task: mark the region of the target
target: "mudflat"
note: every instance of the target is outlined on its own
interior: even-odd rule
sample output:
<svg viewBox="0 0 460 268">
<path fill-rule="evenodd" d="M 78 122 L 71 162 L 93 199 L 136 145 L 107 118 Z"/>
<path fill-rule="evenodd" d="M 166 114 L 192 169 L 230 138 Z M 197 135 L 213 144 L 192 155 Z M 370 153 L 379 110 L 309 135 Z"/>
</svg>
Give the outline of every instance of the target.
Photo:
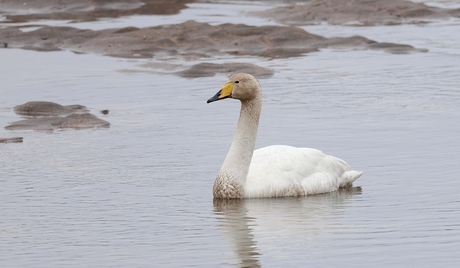
<svg viewBox="0 0 460 268">
<path fill-rule="evenodd" d="M 9 138 L 0 138 L 0 143 L 22 143 L 23 141 L 23 137 L 13 137 Z"/>
<path fill-rule="evenodd" d="M 128 0 L 100 1 L 56 0 L 42 0 L 26 1 L 4 0 L 0 2 L 0 10 L 4 13 L 7 20 L 11 22 L 23 22 L 37 20 L 62 20 L 85 21 L 93 21 L 102 18 L 114 18 L 123 16 L 138 15 L 170 15 L 179 13 L 182 9 L 186 8 L 186 4 L 194 2 L 193 0 Z"/>
<path fill-rule="evenodd" d="M 44 101 L 32 101 L 13 107 L 16 114 L 26 117 L 26 119 L 10 123 L 5 129 L 10 130 L 53 130 L 59 128 L 69 128 L 78 129 L 106 127 L 110 126 L 109 122 L 98 118 L 94 115 L 89 113 L 89 110 L 84 105 L 70 105 L 64 106 L 57 103 Z M 2 142 L 15 142 L 9 138 Z"/>
<path fill-rule="evenodd" d="M 19 115 L 32 116 L 52 116 L 67 115 L 73 113 L 79 113 L 88 112 L 87 107 L 80 105 L 70 105 L 64 106 L 53 102 L 39 101 L 32 101 L 21 105 L 16 106 L 14 109 L 15 113 Z"/>
<path fill-rule="evenodd" d="M 62 128 L 84 129 L 88 128 L 92 128 L 109 127 L 109 122 L 98 118 L 90 113 L 86 113 L 82 114 L 71 114 L 65 117 L 55 116 L 43 117 L 39 117 L 12 122 L 11 124 L 5 127 L 5 129 L 10 130 L 34 130 L 51 131 L 55 129 Z"/>
<path fill-rule="evenodd" d="M 321 48 L 329 48 L 344 47 L 356 49 L 374 49 L 381 50 L 391 53 L 407 53 L 421 50 L 408 45 L 398 44 L 381 43 L 359 36 L 327 38 L 310 33 L 300 28 L 289 26 L 250 26 L 242 24 L 225 24 L 214 26 L 209 24 L 192 21 L 188 21 L 179 24 L 145 28 L 141 29 L 132 27 L 117 29 L 111 29 L 95 31 L 78 29 L 69 27 L 59 27 L 43 26 L 33 31 L 23 32 L 17 27 L 11 27 L 0 29 L 0 42 L 11 48 L 21 48 L 42 51 L 69 50 L 78 53 L 92 53 L 125 58 L 147 58 L 169 56 L 186 57 L 192 55 L 199 57 L 209 57 L 226 54 L 238 56 L 243 55 L 259 56 L 269 58 L 282 58 L 299 56 L 305 53 L 317 51 Z"/>
<path fill-rule="evenodd" d="M 417 24 L 426 23 L 434 19 L 447 19 L 453 17 L 460 17 L 460 9 L 447 9 L 429 6 L 422 3 L 415 3 L 410 1 L 398 0 L 310 0 L 303 3 L 297 3 L 271 9 L 266 11 L 253 13 L 256 15 L 274 19 L 281 23 L 291 25 L 302 25 L 317 24 L 325 22 L 330 24 L 367 26 L 382 25 Z"/>
<path fill-rule="evenodd" d="M 411 45 L 375 41 L 362 36 L 336 37 L 327 38 L 319 35 L 313 34 L 292 25 L 300 25 L 320 23 L 362 25 L 366 26 L 408 23 L 425 23 L 426 19 L 456 17 L 460 16 L 460 9 L 453 10 L 431 7 L 422 4 L 401 0 L 355 0 L 351 1 L 335 0 L 298 1 L 294 4 L 290 1 L 280 1 L 281 6 L 266 11 L 248 14 L 273 19 L 285 25 L 269 26 L 252 26 L 235 23 L 212 25 L 191 20 L 175 24 L 141 28 L 131 27 L 96 30 L 40 25 L 12 26 L 0 28 L 0 48 L 19 48 L 40 51 L 52 51 L 65 50 L 77 53 L 90 53 L 123 58 L 147 58 L 166 59 L 170 58 L 189 59 L 205 59 L 223 55 L 242 56 L 257 56 L 271 59 L 296 57 L 325 48 L 366 49 L 378 50 L 394 54 L 405 54 L 413 52 L 427 52 L 425 48 L 415 48 Z M 68 20 L 76 22 L 135 15 L 169 15 L 176 14 L 187 8 L 187 4 L 201 1 L 183 0 L 122 0 L 111 1 L 43 0 L 24 2 L 5 0 L 0 2 L 1 13 L 6 19 L 1 23 L 30 22 L 42 19 L 51 20 Z M 217 66 L 211 64 L 196 64 L 189 69 L 175 74 L 185 77 L 209 76 L 218 73 L 230 73 L 243 66 L 233 64 Z M 271 75 L 269 70 L 263 70 L 254 65 L 245 65 L 244 70 L 267 76 Z"/>
</svg>

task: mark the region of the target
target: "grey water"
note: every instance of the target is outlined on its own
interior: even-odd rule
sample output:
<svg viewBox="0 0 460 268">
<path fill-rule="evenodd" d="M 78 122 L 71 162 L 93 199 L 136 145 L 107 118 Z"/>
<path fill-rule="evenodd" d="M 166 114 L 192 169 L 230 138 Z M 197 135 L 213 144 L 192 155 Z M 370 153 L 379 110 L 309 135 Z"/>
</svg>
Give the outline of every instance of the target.
<svg viewBox="0 0 460 268">
<path fill-rule="evenodd" d="M 421 25 L 354 27 L 320 25 L 304 27 L 307 31 L 326 36 L 347 36 L 358 34 L 377 41 L 399 42 L 430 50 L 425 53 L 398 55 L 368 50 L 324 50 L 296 58 L 270 60 L 254 57 L 204 59 L 211 62 L 245 61 L 276 70 L 273 77 L 260 80 L 264 94 L 264 103 L 256 147 L 279 144 L 316 148 L 346 160 L 354 169 L 365 171 L 352 190 L 308 197 L 235 201 L 212 201 L 212 184 L 232 140 L 239 110 L 238 101 L 228 100 L 206 105 L 206 100 L 217 92 L 227 76 L 188 79 L 141 67 L 156 60 L 131 60 L 92 55 L 77 55 L 70 52 L 39 52 L 0 48 L 0 137 L 23 136 L 24 143 L 0 145 L 0 267 L 308 267 L 457 267 L 460 257 L 460 152 L 460 20 L 450 20 Z M 111 124 L 110 129 L 58 130 L 53 132 L 7 131 L 2 127 L 21 118 L 12 111 L 14 106 L 33 100 L 53 101 L 64 105 L 81 104 Z M 188 65 L 192 63 L 173 60 L 167 64 Z M 110 111 L 108 115 L 98 114 L 103 108 Z"/>
</svg>

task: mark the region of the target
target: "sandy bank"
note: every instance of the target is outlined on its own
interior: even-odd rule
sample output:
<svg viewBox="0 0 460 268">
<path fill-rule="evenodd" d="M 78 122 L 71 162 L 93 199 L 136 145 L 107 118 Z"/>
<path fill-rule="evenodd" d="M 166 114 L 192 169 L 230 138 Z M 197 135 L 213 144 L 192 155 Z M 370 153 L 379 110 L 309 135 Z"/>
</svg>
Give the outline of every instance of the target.
<svg viewBox="0 0 460 268">
<path fill-rule="evenodd" d="M 291 25 L 304 25 L 317 24 L 325 22 L 330 24 L 371 26 L 376 25 L 385 25 L 414 24 L 425 23 L 429 20 L 438 19 L 447 19 L 453 17 L 460 17 L 460 9 L 445 9 L 428 6 L 424 4 L 401 0 L 311 0 L 304 3 L 296 4 L 275 8 L 267 11 L 254 13 L 256 15 L 269 18 L 272 18 L 281 23 Z"/>
</svg>

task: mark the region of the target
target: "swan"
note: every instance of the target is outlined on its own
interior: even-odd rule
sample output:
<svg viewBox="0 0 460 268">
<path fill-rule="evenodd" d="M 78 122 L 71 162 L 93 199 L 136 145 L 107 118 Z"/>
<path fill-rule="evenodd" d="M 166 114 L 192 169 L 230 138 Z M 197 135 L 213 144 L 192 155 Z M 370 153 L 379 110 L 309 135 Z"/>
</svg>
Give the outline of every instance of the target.
<svg viewBox="0 0 460 268">
<path fill-rule="evenodd" d="M 341 159 L 327 155 L 318 150 L 309 148 L 299 148 L 282 145 L 274 145 L 254 150 L 262 104 L 262 95 L 260 83 L 254 76 L 244 73 L 238 73 L 232 75 L 217 93 L 206 102 L 209 103 L 228 98 L 240 100 L 241 104 L 240 116 L 237 124 L 236 133 L 228 153 L 215 180 L 213 188 L 213 195 L 215 199 L 251 198 L 260 198 L 302 196 L 331 192 L 343 188 L 351 187 L 353 182 L 361 176 L 362 172 L 353 170 L 346 162 Z"/>
</svg>

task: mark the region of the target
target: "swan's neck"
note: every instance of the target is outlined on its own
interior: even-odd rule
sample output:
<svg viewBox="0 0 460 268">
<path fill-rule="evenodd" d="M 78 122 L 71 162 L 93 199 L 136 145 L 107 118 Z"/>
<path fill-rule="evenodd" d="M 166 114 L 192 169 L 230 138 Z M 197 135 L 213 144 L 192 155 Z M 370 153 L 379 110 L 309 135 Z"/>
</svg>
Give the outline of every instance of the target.
<svg viewBox="0 0 460 268">
<path fill-rule="evenodd" d="M 251 100 L 241 102 L 241 109 L 236 131 L 232 144 L 214 184 L 214 198 L 243 198 L 246 180 L 253 153 L 256 140 L 258 127 L 262 104 L 262 100 L 261 95 Z"/>
</svg>

